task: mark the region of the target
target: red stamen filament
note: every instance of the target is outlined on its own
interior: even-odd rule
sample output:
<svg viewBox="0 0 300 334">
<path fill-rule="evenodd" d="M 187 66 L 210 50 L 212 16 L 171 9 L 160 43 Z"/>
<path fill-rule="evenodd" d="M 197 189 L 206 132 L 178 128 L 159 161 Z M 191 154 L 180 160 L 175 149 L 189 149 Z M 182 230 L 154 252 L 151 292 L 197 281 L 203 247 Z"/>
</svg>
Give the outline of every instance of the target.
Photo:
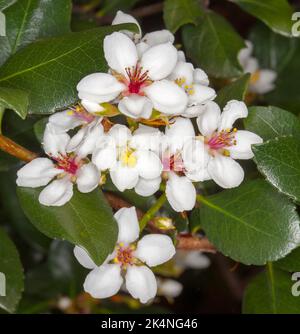
<svg viewBox="0 0 300 334">
<path fill-rule="evenodd" d="M 230 147 L 231 146 L 236 145 L 235 135 L 236 129 L 231 130 L 227 129 L 229 130 L 221 130 L 223 131 L 217 133 L 210 138 L 207 142 L 208 146 L 213 150 L 217 150 L 222 149 L 226 147 Z"/>
<path fill-rule="evenodd" d="M 75 176 L 78 170 L 81 165 L 77 160 L 76 162 L 76 157 L 74 157 L 66 155 L 61 155 L 58 157 L 52 157 L 52 159 L 56 161 L 56 168 L 61 169 L 67 173 L 73 175 L 71 176 Z"/>
<path fill-rule="evenodd" d="M 115 262 L 119 263 L 122 267 L 126 268 L 129 265 L 133 265 L 134 261 L 134 257 L 133 254 L 134 248 L 130 246 L 124 247 L 126 246 L 119 246 L 117 250 L 117 254 L 115 260 Z"/>
<path fill-rule="evenodd" d="M 134 66 L 136 67 L 128 67 L 125 69 L 129 79 L 128 86 L 128 92 L 132 94 L 138 94 L 142 95 L 141 89 L 148 84 L 149 79 L 148 75 L 148 71 L 143 71 L 142 67 L 138 65 Z"/>
</svg>

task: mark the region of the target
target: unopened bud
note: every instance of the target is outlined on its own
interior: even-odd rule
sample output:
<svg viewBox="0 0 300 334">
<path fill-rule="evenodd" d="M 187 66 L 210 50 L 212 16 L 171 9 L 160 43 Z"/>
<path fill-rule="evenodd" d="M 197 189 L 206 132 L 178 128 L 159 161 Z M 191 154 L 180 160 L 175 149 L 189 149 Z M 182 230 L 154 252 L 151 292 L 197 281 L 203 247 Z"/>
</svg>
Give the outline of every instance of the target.
<svg viewBox="0 0 300 334">
<path fill-rule="evenodd" d="M 107 179 L 107 178 L 106 174 L 102 174 L 100 178 L 99 186 L 100 185 L 101 186 L 105 184 Z"/>
<path fill-rule="evenodd" d="M 171 219 L 167 217 L 155 217 L 153 221 L 155 227 L 161 230 L 173 230 L 175 229 L 175 225 L 174 227 L 173 223 L 172 219 Z"/>
</svg>

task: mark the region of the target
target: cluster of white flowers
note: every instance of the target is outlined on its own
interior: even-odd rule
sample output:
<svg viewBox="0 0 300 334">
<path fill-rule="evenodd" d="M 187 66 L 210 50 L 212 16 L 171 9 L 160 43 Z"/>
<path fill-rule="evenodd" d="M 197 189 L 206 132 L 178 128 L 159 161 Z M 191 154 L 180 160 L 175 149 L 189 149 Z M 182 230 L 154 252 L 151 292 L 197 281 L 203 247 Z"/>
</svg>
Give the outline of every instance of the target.
<svg viewBox="0 0 300 334">
<path fill-rule="evenodd" d="M 108 174 L 118 190 L 134 189 L 139 196 L 151 196 L 160 189 L 166 192 L 167 199 L 174 210 L 180 212 L 193 209 L 196 201 L 195 183 L 211 179 L 222 188 L 238 187 L 243 180 L 245 172 L 234 159 L 252 159 L 251 145 L 263 142 L 260 137 L 248 131 L 235 129 L 234 124 L 237 119 L 247 117 L 249 111 L 243 102 L 234 100 L 228 102 L 222 112 L 217 104 L 213 101 L 216 96 L 214 89 L 210 88 L 208 78 L 205 72 L 186 61 L 184 53 L 174 48 L 174 36 L 167 30 L 151 32 L 142 37 L 140 26 L 138 34 L 127 31 L 115 32 L 104 38 L 104 54 L 109 67 L 108 73 L 93 73 L 83 78 L 77 86 L 80 102 L 75 106 L 51 115 L 44 131 L 43 146 L 48 158 L 40 157 L 33 160 L 19 170 L 17 174 L 17 185 L 24 187 L 44 187 L 39 196 L 40 203 L 47 206 L 64 206 L 72 197 L 74 183 L 81 193 L 88 193 L 104 183 Z M 84 289 L 96 298 L 107 298 L 118 292 L 125 278 L 126 288 L 133 296 L 145 302 L 154 297 L 157 290 L 157 282 L 149 267 L 156 266 L 169 260 L 176 253 L 172 241 L 167 235 L 146 234 L 137 244 L 139 229 L 135 209 L 120 209 L 115 215 L 119 228 L 118 242 L 115 250 L 100 267 L 96 266 L 85 251 L 79 247 L 75 247 L 75 256 L 83 266 L 92 270 L 85 280 Z M 119 115 L 125 115 L 129 125 L 107 122 L 107 107 L 118 111 Z M 134 18 L 119 11 L 112 24 L 131 22 L 138 24 Z M 241 58 L 246 63 L 245 51 Z M 109 129 L 104 125 L 110 123 Z"/>
</svg>

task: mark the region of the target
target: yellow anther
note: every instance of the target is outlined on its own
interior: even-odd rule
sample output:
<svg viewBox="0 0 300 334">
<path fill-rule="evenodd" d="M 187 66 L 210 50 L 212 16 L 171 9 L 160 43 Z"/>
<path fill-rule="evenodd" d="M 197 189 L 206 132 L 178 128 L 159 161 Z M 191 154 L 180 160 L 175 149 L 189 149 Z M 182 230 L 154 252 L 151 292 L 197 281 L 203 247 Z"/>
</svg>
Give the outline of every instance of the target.
<svg viewBox="0 0 300 334">
<path fill-rule="evenodd" d="M 137 161 L 137 159 L 134 153 L 134 151 L 127 148 L 124 152 L 122 152 L 120 159 L 122 163 L 124 166 L 133 167 L 136 165 Z"/>
<path fill-rule="evenodd" d="M 230 156 L 230 152 L 228 150 L 224 150 L 223 153 L 224 156 L 229 157 Z"/>
<path fill-rule="evenodd" d="M 67 115 L 70 116 L 74 115 L 74 112 L 72 110 L 68 110 L 70 111 L 67 111 Z"/>
<path fill-rule="evenodd" d="M 252 74 L 250 78 L 250 82 L 251 84 L 255 84 L 260 78 L 260 71 L 258 70 L 256 71 Z"/>
<path fill-rule="evenodd" d="M 237 128 L 235 128 L 234 127 L 233 132 L 237 132 Z"/>
</svg>

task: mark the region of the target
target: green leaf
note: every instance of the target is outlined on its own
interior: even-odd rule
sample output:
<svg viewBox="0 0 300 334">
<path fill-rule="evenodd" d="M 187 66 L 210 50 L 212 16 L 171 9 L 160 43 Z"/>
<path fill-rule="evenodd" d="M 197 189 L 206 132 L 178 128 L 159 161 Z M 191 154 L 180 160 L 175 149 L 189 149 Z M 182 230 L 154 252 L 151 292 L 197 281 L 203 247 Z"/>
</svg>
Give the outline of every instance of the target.
<svg viewBox="0 0 300 334">
<path fill-rule="evenodd" d="M 0 87 L 0 106 L 1 106 L 5 108 L 14 110 L 22 119 L 26 118 L 29 102 L 29 94 L 23 90 L 10 88 L 2 87 Z"/>
<path fill-rule="evenodd" d="M 261 20 L 275 32 L 285 36 L 292 37 L 292 28 L 293 22 L 291 19 L 293 13 L 293 9 L 289 4 L 287 0 L 263 0 L 265 1 L 257 0 L 230 0 L 238 5 L 245 11 Z"/>
<path fill-rule="evenodd" d="M 254 106 L 249 109 L 249 116 L 244 120 L 244 124 L 246 129 L 257 134 L 262 137 L 265 141 L 271 139 L 284 136 L 291 135 L 296 137 L 300 137 L 300 120 L 293 114 L 285 110 L 275 107 L 271 106 L 265 107 L 258 106 Z"/>
<path fill-rule="evenodd" d="M 300 314 L 300 298 L 292 295 L 292 291 L 291 290 L 294 283 L 291 278 L 291 275 L 285 272 L 275 269 L 272 264 L 269 264 L 267 270 L 258 275 L 248 286 L 245 293 L 243 303 L 243 313 L 250 314 Z"/>
<path fill-rule="evenodd" d="M 259 23 L 251 30 L 249 38 L 253 44 L 254 48 L 253 55 L 257 58 L 259 62 L 260 68 L 267 69 L 272 69 L 278 72 L 282 72 L 292 59 L 295 53 L 297 45 L 300 41 L 296 38 L 287 38 L 275 33 L 262 23 Z"/>
<path fill-rule="evenodd" d="M 197 0 L 166 0 L 164 3 L 163 15 L 164 19 L 167 29 L 174 33 L 182 26 L 189 23 L 196 24 L 198 20 L 203 14 L 203 10 L 200 6 L 200 2 Z"/>
<path fill-rule="evenodd" d="M 104 0 L 103 2 L 103 6 L 101 10 L 98 14 L 102 16 L 103 15 L 111 14 L 114 15 L 118 10 L 127 11 L 130 9 L 140 1 L 142 0 Z"/>
<path fill-rule="evenodd" d="M 4 12 L 6 19 L 6 37 L 0 37 L 0 47 L 2 55 L 0 58 L 0 64 L 4 62 L 7 58 L 21 48 L 40 38 L 50 37 L 64 34 L 70 32 L 71 4 L 70 0 L 60 1 L 62 0 L 21 0 L 8 7 Z"/>
<path fill-rule="evenodd" d="M 0 11 L 4 10 L 5 9 L 15 3 L 18 0 L 0 0 Z"/>
<path fill-rule="evenodd" d="M 49 237 L 66 240 L 76 245 L 79 245 L 86 249 L 96 264 L 100 265 L 113 250 L 117 239 L 118 228 L 111 209 L 108 205 L 100 189 L 97 189 L 92 192 L 87 194 L 83 194 L 74 189 L 74 194 L 72 198 L 68 203 L 61 207 L 49 207 L 39 204 L 38 197 L 41 189 L 18 188 L 18 194 L 24 213 L 36 228 Z"/>
<path fill-rule="evenodd" d="M 243 72 L 237 58 L 239 50 L 245 47 L 244 41 L 237 33 L 226 19 L 216 13 L 208 11 L 205 14 L 197 26 L 189 25 L 183 27 L 182 32 L 183 42 L 188 55 L 198 66 L 202 68 L 210 75 L 217 78 L 230 78 L 239 76 L 243 74 Z"/>
<path fill-rule="evenodd" d="M 291 272 L 299 272 L 300 270 L 300 248 L 298 247 L 285 257 L 282 259 L 274 263 L 275 266 L 283 270 Z"/>
<path fill-rule="evenodd" d="M 262 265 L 269 261 L 274 261 L 283 257 L 300 244 L 300 223 L 299 218 L 296 212 L 296 207 L 284 196 L 275 191 L 269 184 L 262 180 L 256 180 L 245 183 L 238 188 L 224 191 L 218 194 L 204 198 L 200 198 L 201 202 L 200 215 L 201 225 L 204 229 L 208 238 L 224 255 L 228 256 L 237 261 L 248 265 L 253 264 L 258 265 Z"/>
<path fill-rule="evenodd" d="M 299 202 L 300 200 L 300 144 L 299 140 L 292 137 L 283 137 L 270 140 L 262 144 L 256 145 L 252 148 L 255 156 L 255 161 L 259 170 L 273 186 L 283 193 L 289 196 Z"/>
<path fill-rule="evenodd" d="M 220 90 L 218 92 L 215 101 L 222 109 L 226 104 L 227 102 L 233 99 L 242 101 L 245 97 L 245 95 L 247 91 L 250 78 L 250 74 L 246 74 L 241 77 L 233 82 L 225 86 Z"/>
<path fill-rule="evenodd" d="M 93 72 L 107 72 L 107 65 L 104 58 L 102 45 L 104 37 L 114 31 L 125 29 L 133 30 L 136 25 L 130 24 L 108 27 L 104 27 L 81 32 L 68 34 L 60 37 L 50 38 L 33 43 L 20 51 L 9 59 L 4 66 L 0 68 L 0 86 L 22 89 L 30 92 L 30 96 L 29 113 L 42 114 L 53 113 L 56 109 L 60 109 L 75 102 L 78 99 L 76 89 L 77 83 L 85 76 Z"/>
<path fill-rule="evenodd" d="M 23 278 L 23 270 L 22 266 L 17 249 L 13 243 L 2 229 L 0 229 L 0 307 L 8 312 L 13 313 L 16 309 L 19 302 L 24 288 Z M 3 292 L 5 292 L 5 296 L 1 296 Z"/>
</svg>

